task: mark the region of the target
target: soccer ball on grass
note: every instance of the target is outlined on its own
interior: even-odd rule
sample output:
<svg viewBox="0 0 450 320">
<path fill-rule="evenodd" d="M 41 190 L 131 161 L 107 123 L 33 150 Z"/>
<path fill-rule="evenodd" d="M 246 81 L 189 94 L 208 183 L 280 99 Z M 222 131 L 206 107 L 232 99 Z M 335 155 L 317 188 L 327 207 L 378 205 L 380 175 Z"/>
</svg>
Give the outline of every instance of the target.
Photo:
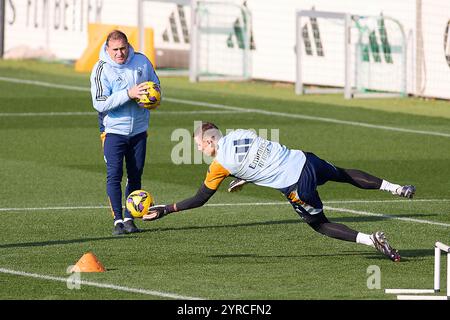
<svg viewBox="0 0 450 320">
<path fill-rule="evenodd" d="M 126 200 L 126 207 L 130 213 L 134 218 L 141 218 L 148 213 L 148 208 L 154 205 L 153 198 L 150 193 L 144 190 L 135 190 L 129 194 Z"/>
<path fill-rule="evenodd" d="M 161 99 L 161 90 L 160 86 L 156 83 L 149 81 L 147 83 L 149 87 L 147 90 L 147 94 L 143 95 L 142 95 L 140 99 L 136 98 L 135 100 L 138 104 L 140 107 L 145 108 L 151 110 L 151 109 L 155 109 L 160 105 Z"/>
</svg>

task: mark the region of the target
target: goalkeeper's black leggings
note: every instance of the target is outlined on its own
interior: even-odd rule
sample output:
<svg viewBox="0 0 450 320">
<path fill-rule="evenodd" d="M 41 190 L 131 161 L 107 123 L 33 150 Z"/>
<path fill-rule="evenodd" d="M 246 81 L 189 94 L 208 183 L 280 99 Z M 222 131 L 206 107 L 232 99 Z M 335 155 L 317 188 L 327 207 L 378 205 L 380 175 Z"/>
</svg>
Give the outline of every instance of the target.
<svg viewBox="0 0 450 320">
<path fill-rule="evenodd" d="M 341 240 L 347 241 L 356 242 L 356 239 L 358 232 L 350 228 L 343 224 L 335 223 L 329 221 L 326 217 L 322 211 L 312 222 L 308 222 L 308 225 L 312 227 L 316 231 L 320 233 L 329 237 Z"/>
<path fill-rule="evenodd" d="M 330 222 L 326 217 L 322 211 L 317 218 L 308 224 L 316 231 L 324 235 L 334 238 L 346 241 L 356 242 L 356 239 L 358 232 L 342 224 Z M 334 181 L 348 183 L 362 189 L 380 189 L 383 180 L 360 170 L 336 168 L 338 172 L 339 180 Z"/>
<path fill-rule="evenodd" d="M 362 189 L 379 189 L 382 183 L 381 179 L 363 171 L 355 169 L 345 169 L 337 167 L 311 153 L 306 153 L 306 162 L 300 177 L 298 183 L 282 191 L 288 198 L 297 213 L 316 231 L 324 235 L 341 240 L 356 242 L 357 231 L 353 230 L 342 224 L 330 222 L 323 213 L 323 204 L 316 189 L 318 185 L 321 185 L 329 181 L 348 183 Z"/>
<path fill-rule="evenodd" d="M 364 189 L 379 189 L 382 183 L 382 179 L 381 179 L 363 171 L 355 169 L 345 169 L 336 167 L 337 172 L 336 179 L 331 181 L 349 183 L 359 188 Z"/>
<path fill-rule="evenodd" d="M 343 224 L 331 222 L 329 221 L 322 211 L 315 219 L 308 223 L 314 230 L 329 237 L 341 240 L 355 242 L 358 232 L 350 228 Z M 338 174 L 339 179 L 334 181 L 339 182 L 349 183 L 361 189 L 379 189 L 383 180 L 360 170 L 350 169 L 336 168 L 339 173 Z"/>
</svg>

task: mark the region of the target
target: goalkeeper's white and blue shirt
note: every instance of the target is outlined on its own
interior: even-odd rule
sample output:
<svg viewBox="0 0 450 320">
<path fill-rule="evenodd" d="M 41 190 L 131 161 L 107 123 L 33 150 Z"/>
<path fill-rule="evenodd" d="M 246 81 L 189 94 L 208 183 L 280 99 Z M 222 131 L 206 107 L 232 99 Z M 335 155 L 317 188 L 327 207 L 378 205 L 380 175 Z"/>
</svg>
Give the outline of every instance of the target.
<svg viewBox="0 0 450 320">
<path fill-rule="evenodd" d="M 305 154 L 299 150 L 292 150 L 276 142 L 267 140 L 258 136 L 253 131 L 240 129 L 232 132 L 223 137 L 218 141 L 216 157 L 209 167 L 204 183 L 209 189 L 216 190 L 224 179 L 230 175 L 253 183 L 257 185 L 270 187 L 280 189 L 290 186 L 297 182 L 299 178 L 306 160 Z"/>
</svg>

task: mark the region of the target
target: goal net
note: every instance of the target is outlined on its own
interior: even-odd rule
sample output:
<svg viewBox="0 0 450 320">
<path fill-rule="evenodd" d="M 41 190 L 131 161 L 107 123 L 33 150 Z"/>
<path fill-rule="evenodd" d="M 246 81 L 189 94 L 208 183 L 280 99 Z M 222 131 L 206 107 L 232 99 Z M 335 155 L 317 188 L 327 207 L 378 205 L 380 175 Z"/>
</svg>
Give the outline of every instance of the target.
<svg viewBox="0 0 450 320">
<path fill-rule="evenodd" d="M 297 12 L 296 26 L 297 36 L 296 43 L 297 63 L 296 94 L 319 93 L 332 93 L 343 92 L 346 99 L 359 97 L 372 98 L 402 96 L 406 95 L 406 41 L 403 29 L 399 22 L 389 17 L 383 16 L 361 16 L 344 13 L 309 10 Z"/>
<path fill-rule="evenodd" d="M 192 39 L 190 57 L 190 81 L 195 82 L 201 80 L 246 80 L 250 78 L 250 48 L 251 16 L 249 11 L 245 6 L 227 2 L 203 1 L 193 1 L 192 7 L 191 32 Z"/>
</svg>

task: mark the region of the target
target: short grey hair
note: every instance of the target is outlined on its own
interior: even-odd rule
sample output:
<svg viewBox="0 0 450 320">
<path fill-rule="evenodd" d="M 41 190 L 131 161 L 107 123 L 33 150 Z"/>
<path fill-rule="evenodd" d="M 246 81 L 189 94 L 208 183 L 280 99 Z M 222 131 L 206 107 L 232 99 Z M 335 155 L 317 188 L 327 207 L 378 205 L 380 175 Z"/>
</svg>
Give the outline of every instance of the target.
<svg viewBox="0 0 450 320">
<path fill-rule="evenodd" d="M 112 40 L 123 40 L 127 43 L 128 43 L 128 39 L 126 35 L 126 34 L 119 30 L 112 30 L 108 35 L 106 41 L 106 46 L 109 46 L 109 41 Z"/>
</svg>

